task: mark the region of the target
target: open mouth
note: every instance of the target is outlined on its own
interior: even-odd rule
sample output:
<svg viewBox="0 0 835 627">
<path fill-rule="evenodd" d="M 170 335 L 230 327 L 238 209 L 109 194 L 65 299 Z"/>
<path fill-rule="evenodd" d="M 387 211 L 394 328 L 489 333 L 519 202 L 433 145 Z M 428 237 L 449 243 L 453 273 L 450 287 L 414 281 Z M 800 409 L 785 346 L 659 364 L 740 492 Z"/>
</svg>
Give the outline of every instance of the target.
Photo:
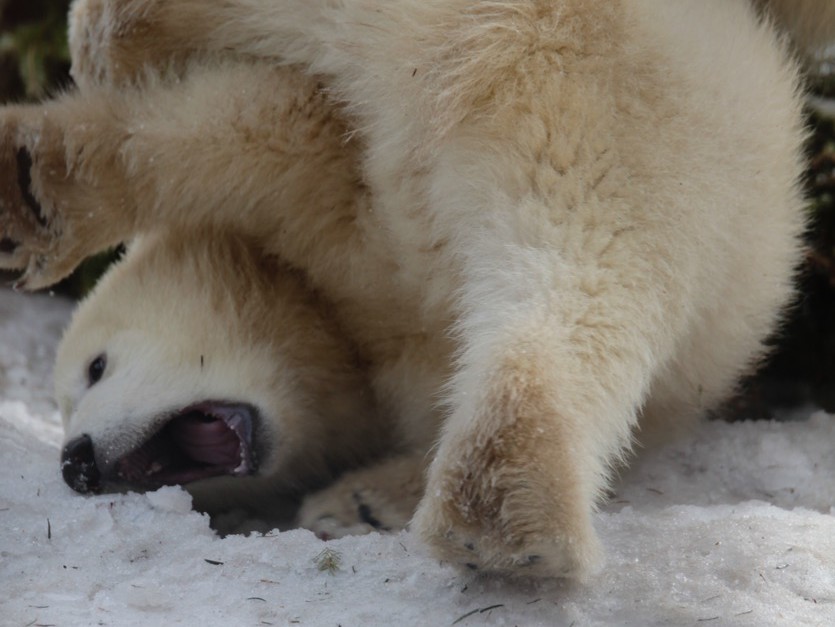
<svg viewBox="0 0 835 627">
<path fill-rule="evenodd" d="M 153 486 L 186 484 L 195 481 L 224 475 L 243 476 L 252 474 L 257 468 L 253 447 L 253 425 L 257 412 L 254 407 L 246 404 L 207 401 L 186 408 L 175 414 L 152 436 L 143 444 L 116 462 L 116 474 L 122 480 L 135 485 Z"/>
</svg>

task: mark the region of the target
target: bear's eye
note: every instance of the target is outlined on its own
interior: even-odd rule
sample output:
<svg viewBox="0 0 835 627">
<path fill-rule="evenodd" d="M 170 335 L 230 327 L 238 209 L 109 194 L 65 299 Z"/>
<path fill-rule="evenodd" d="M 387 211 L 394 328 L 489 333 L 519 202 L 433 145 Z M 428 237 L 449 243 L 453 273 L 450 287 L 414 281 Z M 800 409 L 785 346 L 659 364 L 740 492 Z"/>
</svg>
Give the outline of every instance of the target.
<svg viewBox="0 0 835 627">
<path fill-rule="evenodd" d="M 91 386 L 100 380 L 105 371 L 107 362 L 105 354 L 101 354 L 92 360 L 88 368 L 88 385 Z"/>
</svg>

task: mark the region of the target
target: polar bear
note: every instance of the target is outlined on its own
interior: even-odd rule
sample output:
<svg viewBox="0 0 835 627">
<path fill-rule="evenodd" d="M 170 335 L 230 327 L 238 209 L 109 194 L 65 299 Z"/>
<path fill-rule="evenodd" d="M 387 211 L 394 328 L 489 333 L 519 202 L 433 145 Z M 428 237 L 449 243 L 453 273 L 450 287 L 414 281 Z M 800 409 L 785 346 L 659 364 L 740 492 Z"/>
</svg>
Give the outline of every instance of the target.
<svg viewBox="0 0 835 627">
<path fill-rule="evenodd" d="M 392 0 L 76 0 L 70 39 L 80 91 L 36 108 L 9 108 L 0 115 L 0 265 L 25 270 L 21 285 L 37 289 L 65 275 L 86 254 L 139 233 L 235 232 L 255 250 L 300 272 L 363 359 L 380 421 L 391 429 L 392 454 L 344 477 L 304 503 L 300 521 L 329 535 L 371 520 L 365 494 L 384 504 L 400 502 L 395 476 L 424 488 L 410 525 L 440 558 L 467 569 L 525 575 L 587 577 L 601 560 L 591 517 L 615 466 L 623 460 L 638 429 L 652 423 L 665 429 L 716 404 L 755 363 L 791 295 L 803 222 L 799 177 L 803 136 L 798 68 L 764 12 L 791 17 L 786 28 L 823 40 L 835 22 L 827 0 L 749 4 L 742 0 L 496 0 Z M 107 453 L 83 432 L 79 395 L 59 382 L 58 399 L 68 412 L 68 445 L 81 446 L 81 476 L 107 469 Z M 92 352 L 68 350 L 57 380 L 79 382 L 101 368 Z M 225 408 L 205 412 L 231 441 Z M 175 368 L 161 361 L 157 369 L 176 386 Z M 141 390 L 144 378 L 124 383 Z"/>
</svg>

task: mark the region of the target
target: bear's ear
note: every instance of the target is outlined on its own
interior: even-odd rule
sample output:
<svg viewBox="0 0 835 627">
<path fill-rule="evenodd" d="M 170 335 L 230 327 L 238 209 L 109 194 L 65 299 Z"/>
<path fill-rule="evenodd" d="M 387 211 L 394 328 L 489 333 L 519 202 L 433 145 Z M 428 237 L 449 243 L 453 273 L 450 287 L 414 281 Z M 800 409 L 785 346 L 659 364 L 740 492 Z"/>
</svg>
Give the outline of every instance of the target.
<svg viewBox="0 0 835 627">
<path fill-rule="evenodd" d="M 94 358 L 89 364 L 87 373 L 88 379 L 88 387 L 91 387 L 101 379 L 106 369 L 107 363 L 106 354 L 102 353 Z"/>
</svg>

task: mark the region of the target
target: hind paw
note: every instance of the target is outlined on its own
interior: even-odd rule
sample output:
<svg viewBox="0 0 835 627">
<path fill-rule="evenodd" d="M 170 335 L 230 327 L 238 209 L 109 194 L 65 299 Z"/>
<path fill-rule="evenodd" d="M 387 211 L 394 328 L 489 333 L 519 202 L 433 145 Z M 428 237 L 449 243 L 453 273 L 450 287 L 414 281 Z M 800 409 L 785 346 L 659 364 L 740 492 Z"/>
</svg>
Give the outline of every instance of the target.
<svg viewBox="0 0 835 627">
<path fill-rule="evenodd" d="M 492 524 L 461 524 L 459 517 L 431 511 L 432 504 L 419 509 L 415 519 L 416 530 L 437 558 L 464 571 L 517 577 L 585 579 L 596 570 L 600 557 L 600 547 L 594 534 L 578 533 L 574 530 L 561 530 L 547 521 L 541 521 L 538 529 L 517 525 L 515 530 L 512 523 L 497 528 Z"/>
<path fill-rule="evenodd" d="M 413 529 L 430 547 L 436 557 L 463 570 L 523 577 L 550 577 L 584 579 L 594 572 L 600 560 L 600 545 L 592 525 L 592 497 L 577 480 L 576 466 L 564 456 L 554 455 L 546 444 L 554 438 L 548 420 L 529 423 L 519 421 L 480 440 L 475 436 L 449 447 L 442 445 L 430 471 L 426 492 L 413 520 Z"/>
</svg>

